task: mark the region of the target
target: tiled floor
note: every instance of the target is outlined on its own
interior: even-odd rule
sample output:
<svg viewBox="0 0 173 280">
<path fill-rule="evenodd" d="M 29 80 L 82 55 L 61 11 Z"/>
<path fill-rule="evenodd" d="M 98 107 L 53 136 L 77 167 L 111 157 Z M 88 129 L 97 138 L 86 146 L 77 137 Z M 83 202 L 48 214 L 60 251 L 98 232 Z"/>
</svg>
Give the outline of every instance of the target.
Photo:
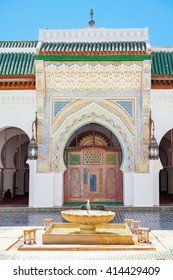
<svg viewBox="0 0 173 280">
<path fill-rule="evenodd" d="M 141 226 L 149 227 L 152 230 L 161 230 L 168 229 L 173 230 L 173 207 L 170 211 L 170 207 L 169 210 L 164 209 L 148 210 L 150 209 L 144 210 L 146 209 L 140 210 L 121 210 L 116 209 L 112 210 L 116 212 L 116 218 L 111 222 L 116 223 L 120 223 L 125 221 L 123 220 L 128 218 L 141 221 Z M 49 218 L 53 218 L 57 222 L 64 222 L 64 221 L 59 210 L 55 211 L 56 210 L 43 210 L 27 211 L 21 208 L 17 210 L 11 209 L 0 211 L 0 226 L 43 226 L 44 219 Z"/>
<path fill-rule="evenodd" d="M 133 253 L 135 252 L 129 253 L 131 252 L 105 252 L 107 251 L 101 252 L 81 252 L 59 251 L 61 252 L 55 251 L 45 251 L 47 252 L 41 251 L 43 252 L 35 251 L 30 252 L 10 251 L 0 252 L 0 260 L 30 260 L 28 261 L 35 260 L 78 260 L 93 260 L 91 261 L 98 260 L 173 260 L 173 253 L 167 251 L 163 252 L 142 252 L 144 253 L 139 252 Z"/>
</svg>

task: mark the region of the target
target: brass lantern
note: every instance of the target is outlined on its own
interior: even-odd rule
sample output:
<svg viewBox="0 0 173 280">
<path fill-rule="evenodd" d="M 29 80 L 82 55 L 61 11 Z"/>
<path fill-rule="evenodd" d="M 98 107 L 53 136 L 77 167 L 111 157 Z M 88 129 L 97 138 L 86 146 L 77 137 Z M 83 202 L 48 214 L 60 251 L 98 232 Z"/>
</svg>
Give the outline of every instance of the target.
<svg viewBox="0 0 173 280">
<path fill-rule="evenodd" d="M 28 159 L 31 160 L 37 160 L 38 158 L 38 152 L 37 137 L 37 112 L 36 115 L 35 121 L 33 121 L 32 126 L 32 137 L 28 146 Z"/>
<path fill-rule="evenodd" d="M 149 158 L 151 160 L 155 160 L 159 159 L 159 148 L 158 144 L 154 135 L 155 127 L 154 121 L 152 120 L 151 115 L 151 110 L 150 112 L 150 117 L 149 121 L 150 127 L 150 138 L 148 150 Z"/>
</svg>

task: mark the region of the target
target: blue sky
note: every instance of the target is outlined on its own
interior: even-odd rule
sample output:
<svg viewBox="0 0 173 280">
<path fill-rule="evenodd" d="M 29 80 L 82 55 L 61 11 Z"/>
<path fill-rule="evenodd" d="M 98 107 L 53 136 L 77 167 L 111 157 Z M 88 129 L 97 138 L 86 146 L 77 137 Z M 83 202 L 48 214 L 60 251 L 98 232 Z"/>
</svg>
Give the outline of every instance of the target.
<svg viewBox="0 0 173 280">
<path fill-rule="evenodd" d="M 88 22 L 90 18 L 89 12 L 91 8 L 94 10 L 95 27 L 116 28 L 132 28 L 149 27 L 149 32 L 150 42 L 152 46 L 173 46 L 173 0 L 122 0 L 46 0 L 0 0 L 0 40 L 38 40 L 38 33 L 39 29 L 82 28 L 88 27 Z"/>
</svg>

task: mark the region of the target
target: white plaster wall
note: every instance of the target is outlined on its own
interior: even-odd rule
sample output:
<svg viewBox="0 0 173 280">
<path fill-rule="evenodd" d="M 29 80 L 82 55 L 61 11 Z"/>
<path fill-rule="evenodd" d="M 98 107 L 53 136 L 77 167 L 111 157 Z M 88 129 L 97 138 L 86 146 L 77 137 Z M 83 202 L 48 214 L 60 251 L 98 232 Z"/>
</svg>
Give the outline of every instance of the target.
<svg viewBox="0 0 173 280">
<path fill-rule="evenodd" d="M 12 127 L 12 126 L 20 128 L 21 128 L 30 138 L 32 133 L 31 129 L 32 123 L 35 118 L 35 112 L 37 111 L 36 98 L 36 91 L 34 90 L 1 90 L 0 93 L 0 128 L 1 130 L 5 128 L 6 127 Z"/>
<path fill-rule="evenodd" d="M 144 174 L 146 173 L 123 173 L 123 202 L 124 206 L 145 207 L 159 206 L 159 171 L 162 167 L 160 160 L 150 160 L 150 173 Z"/>
<path fill-rule="evenodd" d="M 37 163 L 35 160 L 28 160 L 27 163 L 29 164 L 30 168 L 30 176 L 29 197 L 29 207 L 52 207 L 57 206 L 61 207 L 62 206 L 64 202 L 63 181 L 63 173 L 57 173 L 59 174 L 51 173 L 36 173 Z"/>
<path fill-rule="evenodd" d="M 36 173 L 35 175 L 35 179 L 34 192 L 33 207 L 53 207 L 53 197 L 54 175 L 51 173 L 47 174 L 49 173 L 44 174 L 42 173 Z"/>
<path fill-rule="evenodd" d="M 137 207 L 142 206 L 153 206 L 153 194 L 152 179 L 152 175 L 148 174 L 139 174 L 135 173 L 131 176 L 133 176 L 133 206 Z"/>
<path fill-rule="evenodd" d="M 103 28 L 87 27 L 89 28 L 75 29 L 40 29 L 39 32 L 39 41 L 46 42 L 93 42 L 114 41 L 144 41 L 148 42 L 149 39 L 148 34 L 148 28 L 121 28 L 116 29 L 110 28 Z"/>
<path fill-rule="evenodd" d="M 164 89 L 160 90 L 156 89 L 158 90 L 151 90 L 151 103 L 152 119 L 154 120 L 155 126 L 155 136 L 158 142 L 159 143 L 166 132 L 173 128 L 173 89 L 167 90 Z"/>
<path fill-rule="evenodd" d="M 150 173 L 152 174 L 153 180 L 153 206 L 158 206 L 160 204 L 159 200 L 160 196 L 159 185 L 159 172 L 161 168 L 162 170 L 162 165 L 160 159 L 156 160 L 151 160 L 150 163 Z"/>
<path fill-rule="evenodd" d="M 134 173 L 132 174 L 133 180 L 133 206 L 136 207 L 150 207 L 159 205 L 159 172 L 160 160 L 151 160 L 150 163 L 150 173 L 147 174 L 143 173 Z"/>
<path fill-rule="evenodd" d="M 123 202 L 124 206 L 132 206 L 133 204 L 133 180 L 132 173 L 125 173 L 124 171 L 123 176 Z"/>
<path fill-rule="evenodd" d="M 55 206 L 57 206 L 61 207 L 63 205 L 64 201 L 64 174 L 62 173 L 57 173 L 59 174 L 54 174 L 54 186 L 53 201 L 53 205 Z"/>
</svg>

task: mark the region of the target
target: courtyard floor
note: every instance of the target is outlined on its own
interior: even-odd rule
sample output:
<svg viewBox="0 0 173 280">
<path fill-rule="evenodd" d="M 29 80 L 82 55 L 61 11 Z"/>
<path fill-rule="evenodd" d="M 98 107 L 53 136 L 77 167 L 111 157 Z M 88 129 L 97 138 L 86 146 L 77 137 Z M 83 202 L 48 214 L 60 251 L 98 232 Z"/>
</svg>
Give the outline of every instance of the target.
<svg viewBox="0 0 173 280">
<path fill-rule="evenodd" d="M 19 244 L 22 244 L 23 240 L 23 229 L 32 228 L 38 228 L 37 239 L 38 240 L 37 245 L 41 244 L 41 237 L 43 232 L 43 223 L 44 219 L 51 218 L 56 222 L 64 223 L 64 221 L 60 212 L 63 209 L 57 208 L 40 208 L 36 209 L 21 207 L 8 208 L 2 207 L 0 209 L 0 260 L 7 259 L 15 260 L 38 259 L 42 260 L 47 259 L 51 260 L 56 259 L 67 260 L 65 259 L 76 260 L 104 260 L 113 259 L 122 260 L 124 259 L 129 260 L 133 259 L 140 260 L 158 260 L 167 259 L 165 260 L 173 259 L 173 207 L 141 208 L 115 207 L 107 209 L 116 212 L 116 218 L 111 222 L 116 223 L 123 223 L 125 219 L 132 219 L 141 221 L 141 227 L 150 227 L 150 240 L 156 248 L 156 251 L 130 250 L 117 250 L 85 251 L 79 251 L 75 250 L 71 251 L 67 250 L 59 251 L 18 251 Z"/>
</svg>

